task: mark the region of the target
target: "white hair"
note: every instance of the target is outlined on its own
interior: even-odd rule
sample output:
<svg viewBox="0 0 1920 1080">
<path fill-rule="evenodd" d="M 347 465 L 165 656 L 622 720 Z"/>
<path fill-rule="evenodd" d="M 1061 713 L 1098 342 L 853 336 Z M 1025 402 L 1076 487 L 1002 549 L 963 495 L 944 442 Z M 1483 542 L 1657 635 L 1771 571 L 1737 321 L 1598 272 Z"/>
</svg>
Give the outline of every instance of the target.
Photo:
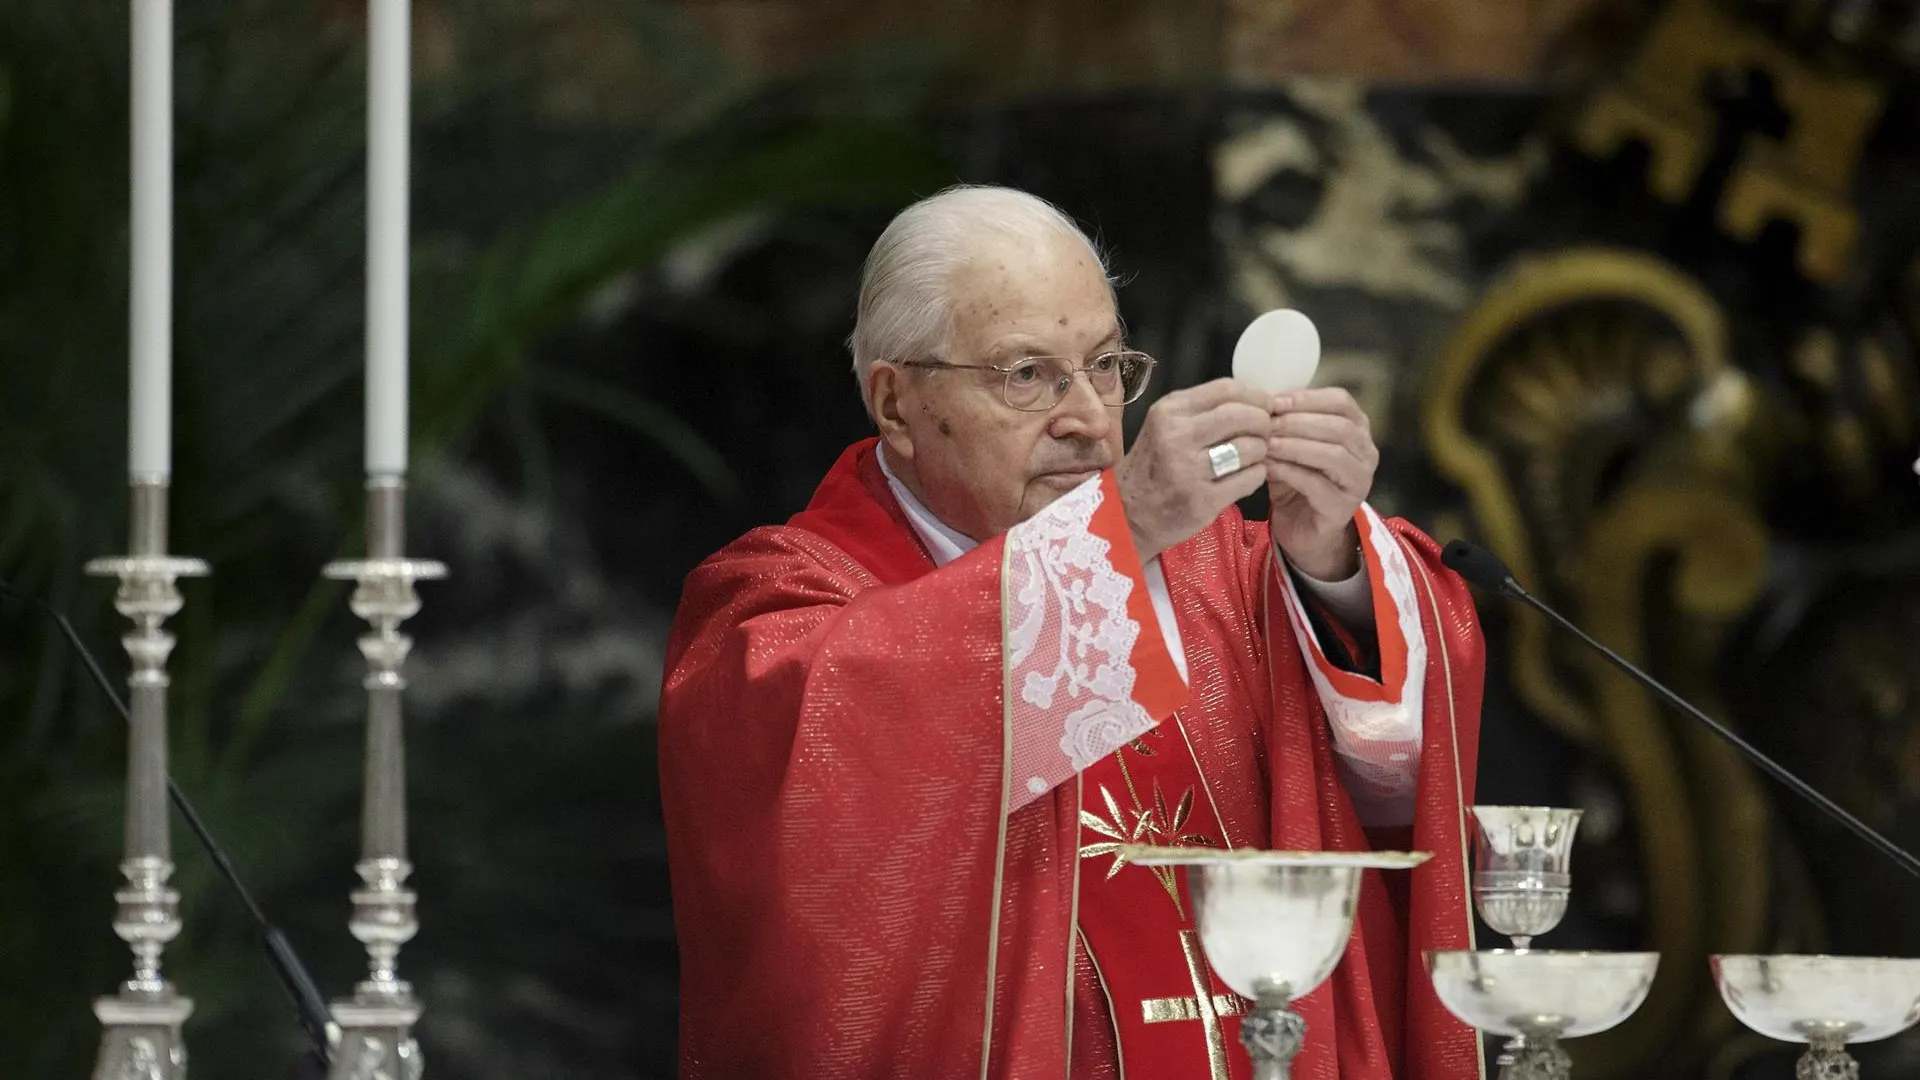
<svg viewBox="0 0 1920 1080">
<path fill-rule="evenodd" d="M 1066 214 L 1047 201 L 1018 189 L 981 185 L 958 185 L 916 202 L 899 213 L 877 239 L 864 264 L 854 330 L 847 340 L 862 397 L 869 407 L 867 378 L 873 364 L 943 356 L 951 340 L 953 304 L 949 285 L 954 275 L 982 252 L 986 240 L 1000 239 L 1032 246 L 1053 235 L 1068 235 L 1084 244 L 1111 288 L 1114 284 L 1105 257 L 1093 240 Z"/>
</svg>

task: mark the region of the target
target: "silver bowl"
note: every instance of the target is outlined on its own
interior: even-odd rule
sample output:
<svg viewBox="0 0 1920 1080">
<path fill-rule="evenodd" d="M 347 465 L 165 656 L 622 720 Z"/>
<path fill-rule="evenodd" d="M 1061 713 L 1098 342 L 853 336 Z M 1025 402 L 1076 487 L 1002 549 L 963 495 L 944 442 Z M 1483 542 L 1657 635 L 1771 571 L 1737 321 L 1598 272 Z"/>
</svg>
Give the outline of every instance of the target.
<svg viewBox="0 0 1920 1080">
<path fill-rule="evenodd" d="M 1426 853 L 1289 852 L 1131 846 L 1122 850 L 1127 861 L 1144 866 L 1185 866 L 1199 935 L 1211 967 L 1231 989 L 1254 1003 L 1242 1024 L 1242 1037 L 1260 1079 L 1287 1077 L 1290 1061 L 1304 1040 L 1304 1021 L 1289 1005 L 1324 983 L 1337 965 L 1350 939 L 1363 869 L 1411 869 L 1431 857 Z"/>
<path fill-rule="evenodd" d="M 1427 967 L 1441 1002 L 1455 1015 L 1477 1029 L 1502 1036 L 1537 1036 L 1550 1033 L 1557 1038 L 1577 1038 L 1608 1030 L 1625 1020 L 1643 1003 L 1651 987 L 1659 954 L 1536 950 L 1432 951 L 1427 954 Z"/>
<path fill-rule="evenodd" d="M 1425 962 L 1438 997 L 1452 1014 L 1481 1031 L 1509 1038 L 1502 1059 L 1501 1080 L 1561 1080 L 1571 1075 L 1571 1061 L 1558 1041 L 1594 1034 L 1617 1026 L 1641 1006 L 1651 989 L 1659 954 L 1528 950 L 1431 950 Z"/>
<path fill-rule="evenodd" d="M 1779 1041 L 1821 1044 L 1831 1049 L 1850 1043 L 1875 1041 L 1897 1035 L 1920 1021 L 1920 960 L 1908 959 L 1811 955 L 1715 955 L 1709 960 L 1720 995 L 1742 1025 Z"/>
</svg>

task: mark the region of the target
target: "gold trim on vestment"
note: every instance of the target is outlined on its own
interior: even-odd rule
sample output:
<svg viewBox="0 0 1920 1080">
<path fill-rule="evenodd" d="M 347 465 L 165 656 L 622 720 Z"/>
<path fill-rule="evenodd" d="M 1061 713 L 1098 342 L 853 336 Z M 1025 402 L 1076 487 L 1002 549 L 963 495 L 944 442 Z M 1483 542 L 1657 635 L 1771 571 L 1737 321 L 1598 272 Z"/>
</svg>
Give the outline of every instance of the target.
<svg viewBox="0 0 1920 1080">
<path fill-rule="evenodd" d="M 1203 763 L 1184 724 L 1179 708 L 1168 717 L 1188 752 L 1201 789 L 1218 824 L 1219 840 L 1182 832 L 1192 801 L 1192 788 L 1182 794 L 1171 811 L 1156 782 L 1150 798 L 1143 798 L 1125 758 L 1128 748 L 1150 758 L 1156 752 L 1145 743 L 1150 732 L 1116 749 L 1113 754 L 1135 813 L 1131 827 L 1105 785 L 1099 789 L 1114 820 L 1110 822 L 1083 808 L 1076 816 L 1081 826 L 1113 841 L 1080 847 L 1076 861 L 1075 931 L 1085 947 L 1108 1008 L 1120 1080 L 1125 1080 L 1125 1053 L 1112 994 L 1091 948 L 1077 924 L 1078 863 L 1082 859 L 1121 851 L 1150 832 L 1164 843 L 1235 849 Z M 1210 970 L 1196 930 L 1180 930 L 1183 955 L 1196 989 L 1194 999 L 1149 999 L 1141 1002 L 1147 1023 L 1158 1022 L 1154 1014 L 1165 1002 L 1187 1002 L 1194 1015 L 1184 1018 L 1201 1020 L 1208 1051 L 1211 1080 L 1230 1080 L 1221 1016 L 1243 1016 L 1249 1006 L 1235 995 L 1211 994 Z M 1180 898 L 1178 874 L 1171 868 L 1150 868 L 1160 877 L 1181 922 L 1191 921 Z M 1106 877 L 1118 872 L 1127 860 L 1117 857 Z M 1175 575 L 1168 575 L 1170 595 Z M 1204 995 L 1206 1008 L 1196 1004 Z"/>
<path fill-rule="evenodd" d="M 1071 856 L 1072 870 L 1072 884 L 1068 926 L 1065 998 L 1065 1052 L 1063 1064 L 1065 1075 L 1071 1080 L 1075 1018 L 1075 998 L 1077 959 L 1076 943 L 1079 939 L 1078 910 L 1080 887 L 1080 859 L 1077 842 L 1080 834 L 1079 813 L 1083 797 L 1083 773 L 1076 772 L 1074 777 L 1075 785 L 1075 808 L 1073 832 L 1075 843 Z"/>
<path fill-rule="evenodd" d="M 1118 1016 L 1108 984 L 1101 971 L 1096 955 L 1075 920 L 1074 933 L 1087 953 L 1098 985 L 1107 1005 L 1107 1013 L 1112 1031 L 1118 1080 L 1126 1080 L 1125 1062 L 1125 1055 L 1118 1024 Z"/>
<path fill-rule="evenodd" d="M 1002 735 L 1003 739 L 1001 796 L 997 809 L 999 819 L 992 889 L 985 994 L 985 1014 L 980 1071 L 981 1080 L 989 1080 L 996 989 L 998 938 L 1002 904 L 1012 778 L 1013 740 L 1011 665 L 1006 661 L 1009 654 L 1007 618 L 1010 551 L 1003 545 L 1000 572 L 1000 592 L 1001 652 L 1003 679 Z"/>
<path fill-rule="evenodd" d="M 1206 796 L 1213 811 L 1220 835 L 1219 840 L 1226 849 L 1230 850 L 1234 848 L 1225 819 L 1220 813 L 1217 802 L 1213 795 L 1210 782 L 1201 759 L 1195 750 L 1177 709 L 1171 718 L 1189 752 L 1199 779 L 1202 791 Z"/>
<path fill-rule="evenodd" d="M 1469 951 L 1477 948 L 1471 896 L 1470 855 L 1465 819 L 1470 807 L 1465 797 L 1460 760 L 1456 704 L 1453 690 L 1450 658 L 1445 632 L 1430 580 L 1430 572 L 1421 558 L 1409 550 L 1409 564 L 1417 567 L 1433 623 L 1447 695 L 1450 746 L 1459 815 L 1457 823 L 1462 857 L 1462 895 L 1466 910 L 1466 923 Z M 1481 1080 L 1485 1080 L 1485 1057 L 1482 1037 L 1478 1029 L 1472 1029 L 1476 1046 L 1475 1063 Z"/>
<path fill-rule="evenodd" d="M 1191 1001 L 1196 1014 L 1201 1023 L 1209 1058 L 1211 1080 L 1231 1080 L 1228 1069 L 1226 1043 L 1219 1013 L 1215 1010 L 1208 965 L 1197 930 L 1184 930 L 1179 934 L 1188 969 L 1195 989 L 1195 996 Z"/>
</svg>

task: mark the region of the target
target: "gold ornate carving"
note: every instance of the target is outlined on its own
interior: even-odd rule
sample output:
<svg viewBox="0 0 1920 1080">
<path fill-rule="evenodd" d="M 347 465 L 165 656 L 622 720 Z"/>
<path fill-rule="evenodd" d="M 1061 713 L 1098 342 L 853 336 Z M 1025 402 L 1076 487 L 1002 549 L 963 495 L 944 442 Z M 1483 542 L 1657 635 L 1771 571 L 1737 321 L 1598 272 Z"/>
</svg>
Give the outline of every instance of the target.
<svg viewBox="0 0 1920 1080">
<path fill-rule="evenodd" d="M 1747 241 L 1756 239 L 1768 223 L 1777 220 L 1795 224 L 1800 232 L 1797 255 L 1800 271 L 1811 279 L 1832 283 L 1844 278 L 1859 232 L 1858 219 L 1846 194 L 1803 185 L 1793 172 L 1776 161 L 1742 164 L 1733 174 L 1720 207 L 1721 226 L 1728 234 Z"/>
<path fill-rule="evenodd" d="M 1679 421 L 1703 392 L 1735 401 L 1720 410 L 1737 414 L 1745 393 L 1726 359 L 1726 329 L 1719 308 L 1697 283 L 1658 257 L 1616 249 L 1583 248 L 1522 260 L 1490 288 L 1458 328 L 1439 359 L 1423 412 L 1424 439 L 1439 471 L 1465 490 L 1485 540 L 1530 590 L 1568 584 L 1568 566 L 1540 562 L 1575 550 L 1603 476 L 1578 470 L 1596 465 L 1603 441 L 1590 433 L 1611 431 L 1623 445 L 1639 427 L 1657 427 Z M 1522 608 L 1514 613 L 1513 677 L 1524 703 L 1564 735 L 1584 745 L 1596 740 L 1589 712 L 1554 660 L 1544 619 Z"/>
<path fill-rule="evenodd" d="M 1786 361 L 1803 399 L 1791 434 L 1801 451 L 1819 463 L 1834 493 L 1853 506 L 1868 506 L 1885 496 L 1888 457 L 1910 457 L 1920 432 L 1916 424 L 1916 403 L 1920 401 L 1920 378 L 1903 357 L 1911 347 L 1891 318 L 1869 336 L 1843 336 L 1827 326 L 1815 326 L 1802 331 L 1788 345 Z"/>
<path fill-rule="evenodd" d="M 1850 192 L 1865 143 L 1884 106 L 1888 90 L 1883 80 L 1819 68 L 1707 0 L 1674 0 L 1661 12 L 1620 80 L 1591 99 L 1574 125 L 1573 140 L 1582 150 L 1596 157 L 1612 156 L 1631 140 L 1645 143 L 1650 151 L 1648 186 L 1661 199 L 1676 204 L 1695 193 L 1721 122 L 1705 101 L 1704 89 L 1716 75 L 1763 73 L 1788 123 L 1782 136 L 1745 133 L 1738 160 L 1716 210 L 1721 228 L 1734 237 L 1751 240 L 1771 221 L 1790 222 L 1801 231 L 1797 255 L 1801 271 L 1814 281 L 1833 282 L 1845 276 L 1859 230 Z"/>
<path fill-rule="evenodd" d="M 1670 204 L 1684 201 L 1701 173 L 1712 139 L 1712 115 L 1693 103 L 1674 103 L 1665 108 L 1630 91 L 1616 88 L 1603 92 L 1587 105 L 1577 122 L 1573 135 L 1577 145 L 1596 158 L 1612 157 L 1629 141 L 1645 142 L 1650 150 L 1647 184 L 1656 196 Z"/>
<path fill-rule="evenodd" d="M 1711 952 L 1766 951 L 1769 874 L 1767 861 L 1752 856 L 1771 849 L 1767 797 L 1757 776 L 1730 747 L 1665 708 L 1601 657 L 1585 657 L 1605 753 L 1619 770 L 1640 826 L 1636 839 L 1647 889 L 1647 947 L 1661 952 L 1661 966 L 1647 1001 L 1623 1026 L 1583 1042 L 1582 1063 L 1607 1076 L 1641 1076 L 1659 1057 L 1696 1059 L 1734 1030 L 1732 1019 L 1702 976 Z M 1763 525 L 1747 499 L 1685 475 L 1640 481 L 1618 496 L 1597 516 L 1582 561 L 1577 605 L 1591 633 L 1637 664 L 1654 667 L 1662 679 L 1711 713 L 1724 716 L 1710 673 L 1726 629 L 1757 602 L 1764 582 L 1767 541 Z M 1652 654 L 1657 627 L 1682 632 L 1661 634 L 1663 657 Z"/>
<path fill-rule="evenodd" d="M 1439 470 L 1462 488 L 1482 536 L 1526 585 L 1576 615 L 1600 639 L 1709 707 L 1715 702 L 1711 672 L 1726 631 L 1758 601 L 1767 550 L 1755 493 L 1770 445 L 1753 387 L 1727 360 L 1724 316 L 1699 284 L 1659 258 L 1610 249 L 1577 249 L 1522 261 L 1500 280 L 1462 324 L 1440 360 L 1422 417 L 1429 450 Z M 1548 637 L 1546 623 L 1519 608 L 1508 636 L 1509 671 L 1524 704 L 1543 720 L 1611 763 L 1633 807 L 1651 947 L 1663 953 L 1660 973 L 1647 1005 L 1615 1031 L 1583 1041 L 1582 1069 L 1598 1077 L 1640 1076 L 1659 1058 L 1699 1060 L 1732 1024 L 1703 975 L 1707 951 L 1760 950 L 1767 936 L 1769 867 L 1749 854 L 1767 848 L 1767 802 L 1755 776 L 1729 750 L 1685 723 L 1598 657 Z"/>
</svg>

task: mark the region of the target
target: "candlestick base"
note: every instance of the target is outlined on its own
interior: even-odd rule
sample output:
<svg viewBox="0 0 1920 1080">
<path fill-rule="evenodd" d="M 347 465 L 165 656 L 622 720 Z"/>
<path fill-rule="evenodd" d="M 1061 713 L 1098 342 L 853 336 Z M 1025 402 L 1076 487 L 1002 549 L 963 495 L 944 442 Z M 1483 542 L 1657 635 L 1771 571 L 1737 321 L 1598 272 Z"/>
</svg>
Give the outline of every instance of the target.
<svg viewBox="0 0 1920 1080">
<path fill-rule="evenodd" d="M 403 983 L 397 993 L 370 992 L 364 984 L 353 998 L 335 1002 L 332 1011 L 340 1034 L 332 1058 L 329 1080 L 364 1080 L 373 1076 L 385 1080 L 420 1080 L 424 1071 L 423 1059 L 410 1029 L 422 1012 Z"/>
<path fill-rule="evenodd" d="M 126 985 L 117 996 L 96 999 L 94 1012 L 104 1027 L 101 1047 L 92 1080 L 186 1080 L 186 1055 L 180 1028 L 193 1011 L 192 1001 L 177 995 L 163 982 L 158 990 L 140 990 Z"/>
</svg>

